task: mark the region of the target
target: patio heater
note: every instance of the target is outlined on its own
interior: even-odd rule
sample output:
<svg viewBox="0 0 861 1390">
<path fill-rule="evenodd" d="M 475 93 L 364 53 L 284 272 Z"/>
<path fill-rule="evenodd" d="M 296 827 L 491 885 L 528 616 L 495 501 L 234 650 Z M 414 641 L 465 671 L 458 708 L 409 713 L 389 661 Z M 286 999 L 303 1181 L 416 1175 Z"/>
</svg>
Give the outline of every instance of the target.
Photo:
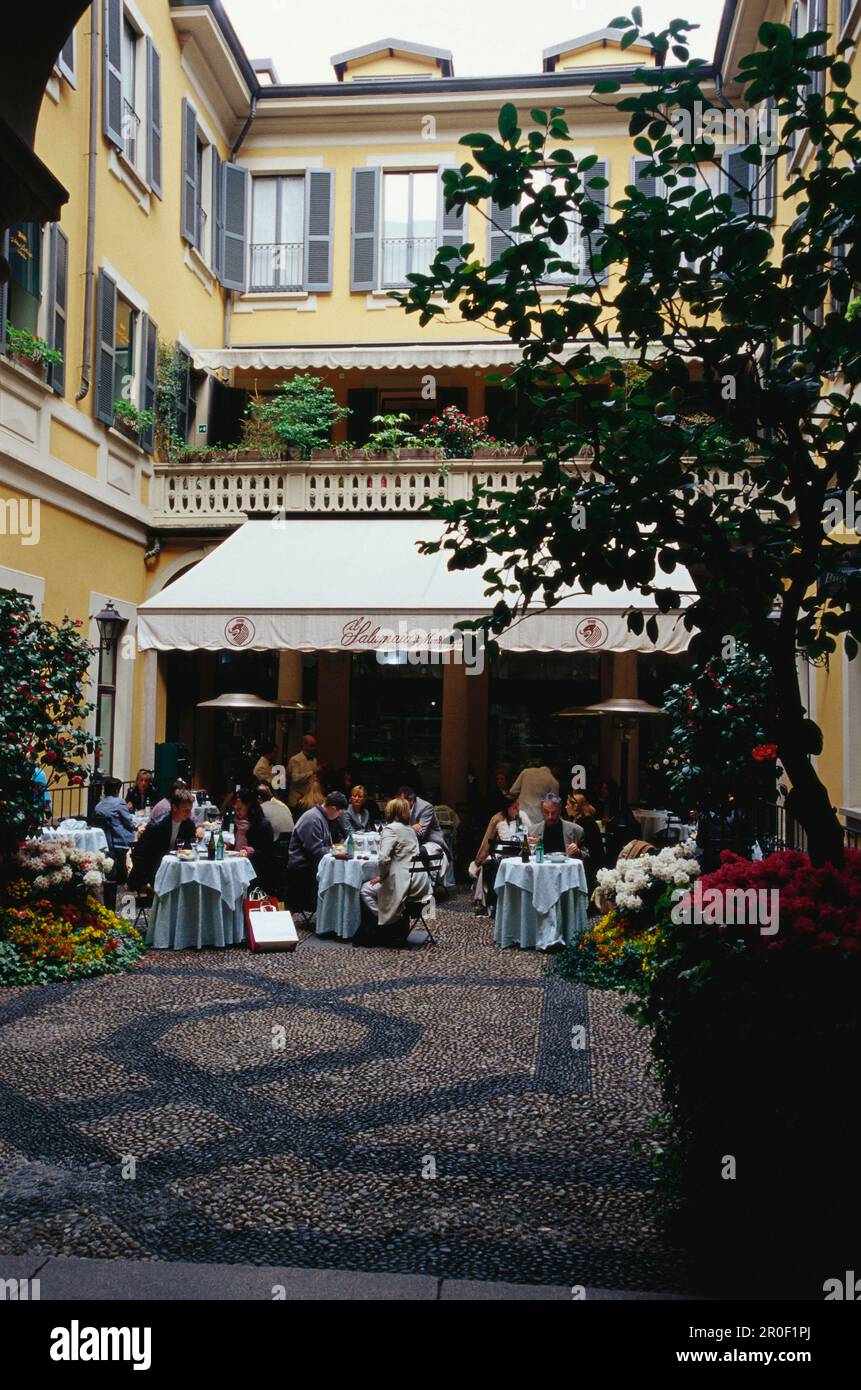
<svg viewBox="0 0 861 1390">
<path fill-rule="evenodd" d="M 629 808 L 628 796 L 629 750 L 631 735 L 636 730 L 638 718 L 664 715 L 666 711 L 638 698 L 630 697 L 614 697 L 586 707 L 589 712 L 597 714 L 609 714 L 613 716 L 613 726 L 619 732 L 621 740 L 620 761 L 620 803 L 619 812 L 620 818 Z"/>
<path fill-rule="evenodd" d="M 293 714 L 307 710 L 308 706 L 299 702 L 291 701 L 283 702 L 271 701 L 247 692 L 230 692 L 209 700 L 198 702 L 197 708 L 209 709 L 224 712 L 231 723 L 233 736 L 238 744 L 242 737 L 243 726 L 249 715 L 254 712 L 274 712 L 279 720 Z"/>
<path fill-rule="evenodd" d="M 96 735 L 102 742 L 95 749 L 93 774 L 89 783 L 87 801 L 87 813 L 89 819 L 101 795 L 105 766 L 110 770 L 113 759 L 113 746 L 116 714 L 117 650 L 119 639 L 128 622 L 117 610 L 111 599 L 93 618 L 98 628 L 100 638 L 98 660 L 96 715 Z"/>
</svg>

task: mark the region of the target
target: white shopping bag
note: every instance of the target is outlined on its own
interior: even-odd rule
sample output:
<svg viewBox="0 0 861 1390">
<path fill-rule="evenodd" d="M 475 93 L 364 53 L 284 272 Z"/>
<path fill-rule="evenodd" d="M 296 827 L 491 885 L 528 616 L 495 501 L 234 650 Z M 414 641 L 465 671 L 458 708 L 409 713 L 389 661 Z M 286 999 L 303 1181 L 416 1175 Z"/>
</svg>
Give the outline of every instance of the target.
<svg viewBox="0 0 861 1390">
<path fill-rule="evenodd" d="M 294 950 L 298 942 L 298 936 L 290 910 L 271 910 L 267 905 L 249 912 L 248 917 L 248 932 L 249 944 L 252 951 L 267 950 Z"/>
</svg>

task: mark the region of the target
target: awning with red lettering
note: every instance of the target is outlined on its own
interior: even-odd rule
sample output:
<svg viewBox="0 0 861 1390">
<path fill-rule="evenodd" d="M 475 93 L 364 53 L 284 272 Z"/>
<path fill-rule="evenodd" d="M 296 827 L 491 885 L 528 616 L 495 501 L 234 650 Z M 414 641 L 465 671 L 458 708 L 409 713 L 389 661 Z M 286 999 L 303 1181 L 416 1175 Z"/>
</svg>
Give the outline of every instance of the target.
<svg viewBox="0 0 861 1390">
<path fill-rule="evenodd" d="M 448 554 L 421 555 L 417 543 L 439 539 L 444 527 L 437 521 L 370 516 L 349 518 L 252 520 L 245 523 L 200 562 L 150 598 L 138 609 L 138 641 L 141 649 L 188 650 L 410 651 L 447 646 L 456 623 L 488 614 L 496 600 L 487 594 L 480 570 L 448 571 Z M 678 612 L 659 616 L 649 599 L 629 589 L 569 593 L 555 608 L 534 604 L 498 640 L 506 651 L 684 651 L 690 638 Z M 625 616 L 634 608 L 657 618 L 658 640 L 630 631 Z M 660 575 L 655 583 L 689 596 L 694 590 L 687 572 L 680 566 L 672 576 Z"/>
</svg>

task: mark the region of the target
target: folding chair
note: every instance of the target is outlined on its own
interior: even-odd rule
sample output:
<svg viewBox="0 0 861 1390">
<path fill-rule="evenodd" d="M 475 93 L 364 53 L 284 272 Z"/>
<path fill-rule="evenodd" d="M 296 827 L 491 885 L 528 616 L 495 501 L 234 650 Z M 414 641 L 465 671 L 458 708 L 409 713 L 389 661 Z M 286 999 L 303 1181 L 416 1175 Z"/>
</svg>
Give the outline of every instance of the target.
<svg viewBox="0 0 861 1390">
<path fill-rule="evenodd" d="M 313 930 L 312 920 L 315 915 L 317 903 L 315 870 L 307 868 L 293 868 L 287 870 L 286 897 L 286 906 L 304 929 Z"/>
<path fill-rule="evenodd" d="M 426 848 L 422 845 L 410 866 L 410 876 L 426 875 L 429 881 L 430 893 L 428 898 L 421 901 L 406 899 L 403 916 L 410 921 L 410 931 L 416 925 L 421 925 L 426 934 L 425 946 L 429 947 L 437 944 L 426 916 L 427 910 L 434 901 L 434 892 L 439 876 L 442 862 L 439 857 L 429 855 Z"/>
</svg>

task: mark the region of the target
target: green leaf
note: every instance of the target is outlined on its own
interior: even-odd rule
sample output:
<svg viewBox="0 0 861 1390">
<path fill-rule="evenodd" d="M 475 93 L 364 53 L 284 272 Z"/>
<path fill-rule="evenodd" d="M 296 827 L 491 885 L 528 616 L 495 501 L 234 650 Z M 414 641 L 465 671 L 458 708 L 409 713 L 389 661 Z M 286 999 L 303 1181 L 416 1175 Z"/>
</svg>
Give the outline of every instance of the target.
<svg viewBox="0 0 861 1390">
<path fill-rule="evenodd" d="M 500 135 L 504 141 L 509 142 L 516 136 L 518 117 L 516 107 L 509 102 L 504 104 L 500 110 L 498 118 L 498 128 Z"/>
<path fill-rule="evenodd" d="M 632 45 L 637 40 L 639 36 L 637 29 L 630 29 L 624 33 L 621 39 L 620 44 L 621 49 L 626 49 Z"/>
<path fill-rule="evenodd" d="M 621 83 L 613 79 L 602 79 L 593 87 L 593 93 L 600 95 L 614 93 L 621 90 Z"/>
</svg>

